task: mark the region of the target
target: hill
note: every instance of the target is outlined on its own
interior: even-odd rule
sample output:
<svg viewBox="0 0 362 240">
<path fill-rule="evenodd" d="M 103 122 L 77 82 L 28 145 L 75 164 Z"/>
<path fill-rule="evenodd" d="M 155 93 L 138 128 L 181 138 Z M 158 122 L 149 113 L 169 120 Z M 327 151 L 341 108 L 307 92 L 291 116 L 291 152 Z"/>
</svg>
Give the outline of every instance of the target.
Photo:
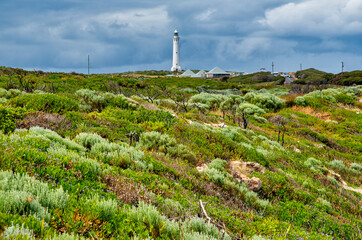
<svg viewBox="0 0 362 240">
<path fill-rule="evenodd" d="M 362 86 L 336 87 L 297 96 L 288 93 L 289 88 L 278 86 L 278 80 L 262 74 L 228 79 L 201 79 L 139 76 L 133 77 L 122 74 L 105 74 L 93 75 L 34 72 L 2 67 L 0 82 L 0 237 L 22 239 L 225 239 L 360 239 L 362 226 L 361 197 L 362 177 Z"/>
<path fill-rule="evenodd" d="M 293 82 L 295 84 L 307 84 L 318 85 L 331 84 L 348 86 L 357 85 L 361 85 L 362 83 L 362 71 L 343 72 L 343 73 L 336 74 L 328 73 L 311 68 L 312 69 L 308 69 L 301 71 L 296 72 L 296 77 L 299 79 Z"/>
</svg>

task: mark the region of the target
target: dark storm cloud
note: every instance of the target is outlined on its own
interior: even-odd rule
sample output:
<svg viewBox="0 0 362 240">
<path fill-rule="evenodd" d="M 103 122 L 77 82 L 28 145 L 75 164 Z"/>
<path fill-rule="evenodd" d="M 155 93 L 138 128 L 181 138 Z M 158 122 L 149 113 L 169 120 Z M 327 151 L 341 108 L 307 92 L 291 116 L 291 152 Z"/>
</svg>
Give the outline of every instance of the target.
<svg viewBox="0 0 362 240">
<path fill-rule="evenodd" d="M 302 61 L 305 65 L 318 63 L 319 67 L 327 71 L 336 71 L 335 65 L 342 59 L 350 63 L 349 68 L 362 68 L 362 58 L 360 54 L 362 33 L 362 3 L 358 0 L 322 0 L 318 1 L 306 0 L 295 1 L 279 0 L 269 0 L 249 1 L 244 0 L 204 1 L 199 0 L 169 1 L 145 1 L 140 0 L 132 1 L 109 0 L 105 1 L 56 0 L 2 0 L 0 4 L 1 13 L 0 30 L 0 65 L 19 67 L 70 71 L 74 70 L 85 71 L 88 57 L 90 54 L 93 72 L 134 70 L 148 68 L 169 69 L 171 64 L 172 50 L 172 35 L 175 28 L 180 31 L 181 41 L 181 66 L 189 68 L 209 69 L 217 65 L 226 69 L 251 72 L 270 65 L 272 61 L 278 62 L 278 71 L 295 70 Z"/>
</svg>

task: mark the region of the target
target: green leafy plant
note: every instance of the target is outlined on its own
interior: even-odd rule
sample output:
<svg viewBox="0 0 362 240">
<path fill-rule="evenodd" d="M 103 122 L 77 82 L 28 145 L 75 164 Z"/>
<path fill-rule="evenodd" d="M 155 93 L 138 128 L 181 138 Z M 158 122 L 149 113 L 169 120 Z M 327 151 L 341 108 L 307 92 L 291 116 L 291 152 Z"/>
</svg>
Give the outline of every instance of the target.
<svg viewBox="0 0 362 240">
<path fill-rule="evenodd" d="M 0 106 L 0 131 L 5 132 L 3 133 L 7 134 L 13 131 L 14 131 L 17 125 L 17 121 L 23 117 L 23 111 L 19 109 L 15 108 L 11 108 L 5 107 Z"/>
<path fill-rule="evenodd" d="M 11 99 L 10 103 L 14 106 L 21 107 L 28 109 L 47 112 L 52 113 L 63 113 L 69 111 L 78 111 L 78 103 L 74 100 L 67 97 L 48 93 L 44 94 L 28 94 L 19 96 L 15 98 Z"/>
</svg>

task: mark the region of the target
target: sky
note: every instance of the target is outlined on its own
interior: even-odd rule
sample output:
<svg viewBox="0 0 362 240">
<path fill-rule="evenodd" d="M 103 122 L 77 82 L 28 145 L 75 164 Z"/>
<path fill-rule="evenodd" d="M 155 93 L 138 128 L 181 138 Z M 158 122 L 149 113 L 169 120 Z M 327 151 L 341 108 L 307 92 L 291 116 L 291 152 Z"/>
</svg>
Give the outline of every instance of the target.
<svg viewBox="0 0 362 240">
<path fill-rule="evenodd" d="M 274 61 L 274 70 L 286 72 L 309 68 L 315 68 L 323 71 L 336 73 L 341 72 L 341 62 L 344 61 L 345 71 L 362 70 L 362 0 L 356 0 L 211 0 L 130 0 L 0 0 L 0 66 L 18 67 L 30 70 L 38 70 L 58 72 L 87 72 L 88 54 L 90 58 L 90 73 L 111 73 L 141 70 L 170 70 L 172 63 L 172 39 L 175 28 L 180 32 L 180 64 L 183 69 L 198 69 L 209 70 L 216 66 L 228 71 L 255 72 L 264 67 L 270 72 Z"/>
</svg>

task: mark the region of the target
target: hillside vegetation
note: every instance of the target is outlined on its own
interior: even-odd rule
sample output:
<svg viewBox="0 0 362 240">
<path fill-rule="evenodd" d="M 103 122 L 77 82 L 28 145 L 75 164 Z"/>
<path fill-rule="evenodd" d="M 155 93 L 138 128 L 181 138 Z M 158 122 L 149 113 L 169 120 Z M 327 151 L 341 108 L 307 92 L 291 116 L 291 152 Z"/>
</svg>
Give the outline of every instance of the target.
<svg viewBox="0 0 362 240">
<path fill-rule="evenodd" d="M 314 85 L 327 84 L 332 84 L 349 86 L 356 85 L 361 85 L 362 83 L 362 71 L 343 72 L 343 73 L 336 74 L 328 73 L 311 68 L 312 69 L 301 70 L 303 71 L 297 71 L 295 75 L 299 79 L 293 83 L 298 84 L 310 84 Z"/>
<path fill-rule="evenodd" d="M 256 239 L 361 239 L 362 221 L 362 86 L 343 87 L 337 86 L 321 90 L 312 87 L 306 94 L 293 92 L 293 88 L 283 87 L 279 78 L 261 74 L 225 79 L 200 80 L 189 78 L 172 78 L 154 73 L 143 75 L 115 74 L 93 75 L 34 72 L 1 67 L 0 79 L 0 238 L 11 239 Z"/>
</svg>

